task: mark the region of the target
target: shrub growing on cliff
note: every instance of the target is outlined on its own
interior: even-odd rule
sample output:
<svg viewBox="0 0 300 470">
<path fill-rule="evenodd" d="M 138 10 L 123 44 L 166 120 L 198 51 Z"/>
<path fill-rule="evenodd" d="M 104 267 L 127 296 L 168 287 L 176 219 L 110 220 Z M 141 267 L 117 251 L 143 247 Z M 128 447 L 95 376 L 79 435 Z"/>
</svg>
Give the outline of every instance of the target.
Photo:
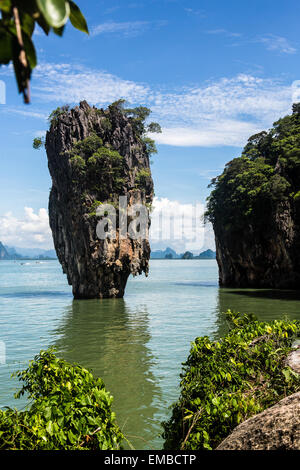
<svg viewBox="0 0 300 470">
<path fill-rule="evenodd" d="M 18 378 L 24 382 L 22 389 L 16 394 L 17 398 L 25 393 L 34 401 L 27 411 L 19 411 L 8 408 L 5 412 L 0 410 L 0 450 L 57 450 L 61 449 L 70 450 L 83 449 L 96 450 L 119 449 L 123 436 L 115 421 L 115 416 L 111 409 L 112 397 L 105 389 L 102 380 L 94 377 L 90 371 L 78 365 L 72 365 L 63 360 L 56 357 L 51 349 L 37 355 L 26 370 L 17 373 Z"/>
<path fill-rule="evenodd" d="M 146 125 L 146 120 L 150 115 L 152 111 L 148 108 L 143 106 L 139 106 L 134 108 L 125 108 L 126 100 L 120 99 L 109 106 L 110 112 L 115 113 L 115 112 L 122 113 L 129 118 L 132 126 L 135 133 L 145 145 L 148 156 L 152 153 L 157 153 L 157 151 L 154 140 L 146 136 L 147 133 L 162 133 L 161 126 L 156 122 L 151 122 Z"/>
<path fill-rule="evenodd" d="M 270 323 L 259 321 L 249 314 L 244 316 L 228 311 L 227 316 L 230 323 L 230 332 L 217 342 L 205 337 L 196 338 L 184 367 L 181 377 L 181 394 L 179 400 L 173 406 L 171 419 L 163 424 L 164 428 L 165 449 L 187 449 L 191 450 L 215 448 L 239 423 L 271 406 L 287 395 L 300 390 L 300 376 L 284 365 L 284 361 L 291 348 L 293 340 L 300 335 L 300 321 L 292 321 L 276 320 Z"/>
<path fill-rule="evenodd" d="M 35 139 L 34 137 L 33 144 L 33 148 L 37 150 L 43 148 L 41 147 L 45 146 L 45 138 L 43 137 L 36 137 Z"/>
<path fill-rule="evenodd" d="M 81 141 L 75 143 L 70 153 L 70 162 L 80 180 L 86 176 L 90 182 L 94 182 L 96 191 L 100 186 L 100 191 L 104 191 L 107 186 L 108 188 L 110 182 L 114 187 L 118 189 L 125 183 L 125 179 L 123 177 L 122 179 L 124 158 L 116 151 L 103 145 L 103 140 L 96 134 L 94 133 Z"/>
<path fill-rule="evenodd" d="M 57 125 L 59 117 L 63 115 L 69 111 L 69 105 L 64 105 L 62 106 L 57 108 L 51 112 L 48 118 L 48 122 L 49 122 L 51 126 L 53 126 Z"/>
<path fill-rule="evenodd" d="M 151 173 L 149 169 L 140 169 L 136 174 L 135 178 L 135 182 L 137 187 L 144 187 L 151 176 Z"/>
</svg>

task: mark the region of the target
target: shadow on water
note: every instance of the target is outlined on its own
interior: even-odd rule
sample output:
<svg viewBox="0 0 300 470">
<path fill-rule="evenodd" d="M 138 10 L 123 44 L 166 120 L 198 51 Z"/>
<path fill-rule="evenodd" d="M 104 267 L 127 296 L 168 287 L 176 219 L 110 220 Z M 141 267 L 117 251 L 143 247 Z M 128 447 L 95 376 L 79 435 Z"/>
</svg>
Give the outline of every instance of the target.
<svg viewBox="0 0 300 470">
<path fill-rule="evenodd" d="M 161 448 L 161 441 L 159 437 L 155 438 L 161 431 L 160 427 L 154 418 L 154 414 L 159 410 L 153 405 L 153 400 L 161 397 L 161 390 L 157 384 L 151 371 L 151 367 L 155 359 L 147 345 L 150 338 L 148 324 L 148 314 L 146 309 L 137 311 L 132 310 L 123 299 L 106 299 L 104 300 L 74 300 L 66 310 L 61 324 L 53 333 L 57 339 L 54 344 L 62 356 L 70 362 L 76 362 L 92 370 L 95 375 L 102 378 L 106 387 L 114 397 L 113 409 L 116 413 L 118 422 L 124 433 L 135 449 L 151 448 L 151 445 Z"/>
<path fill-rule="evenodd" d="M 259 320 L 268 321 L 285 318 L 296 319 L 300 319 L 300 293 L 296 291 L 286 290 L 252 289 L 240 289 L 218 288 L 217 312 L 218 320 L 218 330 L 216 336 L 223 336 L 228 331 L 228 327 L 224 313 L 229 309 L 236 312 L 245 313 L 253 313 Z"/>
<path fill-rule="evenodd" d="M 230 290 L 229 293 L 234 295 L 238 295 L 247 296 L 251 298 L 264 299 L 274 299 L 288 301 L 300 301 L 300 292 L 295 290 L 275 290 L 269 289 L 249 290 L 243 289 L 245 290 Z"/>
</svg>

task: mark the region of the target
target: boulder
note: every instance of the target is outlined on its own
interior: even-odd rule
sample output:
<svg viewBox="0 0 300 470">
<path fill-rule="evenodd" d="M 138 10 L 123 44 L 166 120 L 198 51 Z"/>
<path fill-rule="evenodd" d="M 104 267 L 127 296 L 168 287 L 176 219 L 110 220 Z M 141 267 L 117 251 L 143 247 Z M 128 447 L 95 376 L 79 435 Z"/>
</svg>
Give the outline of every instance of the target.
<svg viewBox="0 0 300 470">
<path fill-rule="evenodd" d="M 300 391 L 283 399 L 273 406 L 267 409 L 261 413 L 248 419 L 236 427 L 230 435 L 218 446 L 216 450 L 300 450 Z"/>
</svg>

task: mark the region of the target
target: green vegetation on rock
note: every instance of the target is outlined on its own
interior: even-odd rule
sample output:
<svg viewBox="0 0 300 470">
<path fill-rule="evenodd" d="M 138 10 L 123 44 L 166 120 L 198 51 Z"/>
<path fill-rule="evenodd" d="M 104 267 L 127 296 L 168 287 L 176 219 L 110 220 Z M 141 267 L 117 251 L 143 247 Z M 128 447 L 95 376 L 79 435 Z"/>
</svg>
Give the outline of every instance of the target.
<svg viewBox="0 0 300 470">
<path fill-rule="evenodd" d="M 25 411 L 19 411 L 9 408 L 4 411 L 0 410 L 0 450 L 113 450 L 120 449 L 123 436 L 118 426 L 115 422 L 115 414 L 111 411 L 112 397 L 105 389 L 103 382 L 100 378 L 95 378 L 90 371 L 78 365 L 73 365 L 61 359 L 57 358 L 52 349 L 40 352 L 30 363 L 28 369 L 17 373 L 18 379 L 24 382 L 22 389 L 16 394 L 16 398 L 26 393 L 31 401 L 31 407 Z"/>
<path fill-rule="evenodd" d="M 285 365 L 285 358 L 292 349 L 292 344 L 296 337 L 300 336 L 300 321 L 275 320 L 270 323 L 259 321 L 252 315 L 242 315 L 228 311 L 226 315 L 229 323 L 229 332 L 221 340 L 213 341 L 206 336 L 195 339 L 181 377 L 181 393 L 178 401 L 173 405 L 171 418 L 164 425 L 165 449 L 183 450 L 214 449 L 239 423 L 273 405 L 281 399 L 300 390 L 300 376 Z"/>
<path fill-rule="evenodd" d="M 94 133 L 88 137 L 76 143 L 75 144 L 69 153 L 70 157 L 70 162 L 78 178 L 78 182 L 81 182 L 82 178 L 86 178 L 94 189 L 103 193 L 108 186 L 109 182 L 113 185 L 114 189 L 120 189 L 125 183 L 125 179 L 123 176 L 123 168 L 124 158 L 116 151 L 103 145 L 102 139 Z"/>
<path fill-rule="evenodd" d="M 150 116 L 151 112 L 149 108 L 143 106 L 139 106 L 134 108 L 125 108 L 126 100 L 121 99 L 109 105 L 109 109 L 111 113 L 117 112 L 122 113 L 129 118 L 135 133 L 144 144 L 148 155 L 153 153 L 157 153 L 156 145 L 154 140 L 146 136 L 147 133 L 162 133 L 161 126 L 156 122 L 150 122 L 147 126 L 145 123 L 146 119 Z"/>
<path fill-rule="evenodd" d="M 229 162 L 221 175 L 213 179 L 211 185 L 213 189 L 208 199 L 206 218 L 212 222 L 229 229 L 232 225 L 236 228 L 244 226 L 246 222 L 250 224 L 254 222 L 256 227 L 265 225 L 266 216 L 280 210 L 280 205 L 288 200 L 298 204 L 299 199 L 300 163 L 300 104 L 293 104 L 293 115 L 288 115 L 274 123 L 274 127 L 268 132 L 262 132 L 251 137 L 244 149 L 241 156 Z"/>
<path fill-rule="evenodd" d="M 151 176 L 151 174 L 150 169 L 146 168 L 144 169 L 140 169 L 136 174 L 135 178 L 135 182 L 137 187 L 144 187 L 147 182 Z"/>
<path fill-rule="evenodd" d="M 65 114 L 69 111 L 69 105 L 64 105 L 62 106 L 57 108 L 51 112 L 48 118 L 48 121 L 52 127 L 58 124 L 59 117 Z"/>
<path fill-rule="evenodd" d="M 38 149 L 43 148 L 41 147 L 45 146 L 45 138 L 43 137 L 36 137 L 35 139 L 34 137 L 33 144 L 33 148 L 37 150 Z"/>
</svg>

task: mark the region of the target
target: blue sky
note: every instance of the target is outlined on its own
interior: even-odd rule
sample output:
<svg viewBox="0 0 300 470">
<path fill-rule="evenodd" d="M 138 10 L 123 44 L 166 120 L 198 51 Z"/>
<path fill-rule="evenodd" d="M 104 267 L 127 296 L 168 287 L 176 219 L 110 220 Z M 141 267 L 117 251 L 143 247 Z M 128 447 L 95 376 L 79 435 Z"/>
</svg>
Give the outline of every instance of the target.
<svg viewBox="0 0 300 470">
<path fill-rule="evenodd" d="M 157 136 L 158 154 L 153 156 L 152 170 L 157 201 L 176 201 L 178 207 L 205 201 L 209 191 L 207 187 L 211 178 L 221 172 L 226 162 L 239 154 L 248 137 L 258 131 L 270 127 L 275 120 L 289 112 L 300 88 L 300 35 L 299 31 L 300 3 L 295 0 L 210 1 L 180 0 L 115 1 L 77 0 L 87 19 L 90 30 L 89 37 L 67 25 L 63 40 L 52 34 L 47 38 L 39 29 L 34 36 L 40 66 L 33 72 L 32 89 L 32 104 L 24 105 L 16 90 L 15 80 L 10 69 L 4 66 L 0 70 L 0 79 L 6 83 L 6 104 L 0 104 L 1 171 L 0 176 L 0 239 L 8 244 L 51 247 L 46 211 L 51 183 L 45 152 L 32 150 L 32 139 L 47 129 L 47 117 L 53 108 L 66 103 L 73 105 L 85 98 L 90 104 L 104 106 L 121 97 L 125 98 L 132 104 L 149 106 L 153 111 L 151 118 L 161 124 L 164 133 Z M 211 233 L 206 244 L 212 246 Z"/>
</svg>

